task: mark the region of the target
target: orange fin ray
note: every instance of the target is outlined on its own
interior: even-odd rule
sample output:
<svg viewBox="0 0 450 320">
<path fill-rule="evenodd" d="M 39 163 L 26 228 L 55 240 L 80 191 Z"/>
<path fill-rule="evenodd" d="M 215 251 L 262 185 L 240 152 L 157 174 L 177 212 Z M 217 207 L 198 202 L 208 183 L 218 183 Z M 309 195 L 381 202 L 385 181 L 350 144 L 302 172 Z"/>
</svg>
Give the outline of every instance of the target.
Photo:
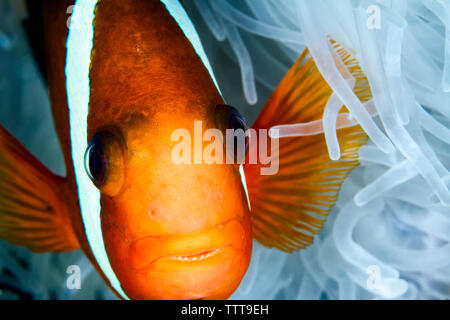
<svg viewBox="0 0 450 320">
<path fill-rule="evenodd" d="M 64 178 L 54 175 L 40 162 L 16 139 L 0 125 L 0 238 L 16 245 L 24 246 L 35 252 L 55 251 L 60 252 L 74 250 L 79 248 L 79 244 L 71 225 L 67 207 L 64 202 L 62 194 L 64 193 L 66 182 Z"/>
<path fill-rule="evenodd" d="M 250 202 L 254 236 L 261 244 L 289 252 L 304 248 L 313 243 L 315 235 L 323 228 L 328 214 L 336 202 L 342 183 L 352 169 L 359 165 L 358 158 L 359 148 L 367 142 L 368 138 L 359 125 L 337 129 L 337 136 L 340 144 L 341 156 L 337 161 L 330 160 L 326 142 L 323 132 L 299 137 L 287 137 L 279 138 L 279 171 L 274 175 L 260 175 L 261 164 L 245 164 L 244 169 Z M 332 94 L 332 90 L 319 71 L 309 53 L 307 48 L 282 80 L 264 107 L 260 115 L 253 126 L 253 129 L 269 129 L 273 126 L 312 122 L 322 119 L 325 107 Z M 368 82 L 357 62 L 348 52 L 332 41 L 330 46 L 354 79 L 353 90 L 362 102 L 370 100 L 371 94 Z M 349 112 L 344 105 L 339 113 Z"/>
</svg>

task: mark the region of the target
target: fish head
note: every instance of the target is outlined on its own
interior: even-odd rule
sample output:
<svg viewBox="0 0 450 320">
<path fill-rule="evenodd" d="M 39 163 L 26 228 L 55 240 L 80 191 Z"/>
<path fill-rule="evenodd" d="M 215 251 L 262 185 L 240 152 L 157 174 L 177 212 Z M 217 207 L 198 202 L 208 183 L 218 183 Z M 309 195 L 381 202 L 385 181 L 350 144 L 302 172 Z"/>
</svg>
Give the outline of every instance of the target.
<svg viewBox="0 0 450 320">
<path fill-rule="evenodd" d="M 83 68 L 89 99 L 78 101 L 78 91 L 68 89 L 72 119 L 78 110 L 86 111 L 85 101 L 88 101 L 85 167 L 90 178 L 100 192 L 100 204 L 86 202 L 80 196 L 81 212 L 90 248 L 103 273 L 119 294 L 121 289 L 131 299 L 180 299 L 227 298 L 237 288 L 246 271 L 250 260 L 252 236 L 248 203 L 238 163 L 197 163 L 196 158 L 209 150 L 207 142 L 202 143 L 203 134 L 210 128 L 225 135 L 226 128 L 243 127 L 236 109 L 226 106 L 205 62 L 195 39 L 195 30 L 178 1 L 81 1 L 74 11 L 74 17 L 92 17 L 92 29 L 71 29 L 68 42 L 74 44 L 67 57 L 73 58 L 73 68 L 68 68 L 68 81 Z M 92 32 L 92 49 L 86 46 L 86 31 Z M 75 123 L 72 127 L 72 140 L 81 139 Z M 84 196 L 88 189 L 81 186 L 78 193 Z M 84 11 L 83 4 L 96 2 Z M 85 58 L 79 53 L 89 51 Z M 78 81 L 74 81 L 74 87 L 78 88 Z M 97 191 L 88 185 L 92 193 Z M 75 46 L 79 41 L 84 46 Z M 202 132 L 198 138 L 198 127 Z"/>
<path fill-rule="evenodd" d="M 248 202 L 241 175 L 239 163 L 227 163 L 226 130 L 244 127 L 243 121 L 236 109 L 221 104 L 221 99 L 189 99 L 190 94 L 179 94 L 178 98 L 165 101 L 159 100 L 147 103 L 156 105 L 130 106 L 119 110 L 135 110 L 131 113 L 117 111 L 90 114 L 89 125 L 89 144 L 85 157 L 87 173 L 101 193 L 101 226 L 103 239 L 110 263 L 127 296 L 134 299 L 223 299 L 231 295 L 238 286 L 246 271 L 250 260 L 252 236 Z M 221 153 L 223 161 L 208 164 L 208 148 L 215 141 L 216 150 L 212 154 Z M 203 141 L 208 131 L 217 134 L 214 141 Z M 237 145 L 231 153 L 239 150 Z"/>
</svg>

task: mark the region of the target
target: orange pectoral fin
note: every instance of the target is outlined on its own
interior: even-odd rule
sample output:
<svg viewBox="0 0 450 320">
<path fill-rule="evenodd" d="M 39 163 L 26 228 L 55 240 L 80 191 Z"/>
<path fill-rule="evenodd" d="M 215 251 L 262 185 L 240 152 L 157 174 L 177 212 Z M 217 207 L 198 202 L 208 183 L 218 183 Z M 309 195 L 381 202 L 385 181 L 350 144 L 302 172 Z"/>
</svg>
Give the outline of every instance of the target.
<svg viewBox="0 0 450 320">
<path fill-rule="evenodd" d="M 330 160 L 324 134 L 320 132 L 299 137 L 289 137 L 279 138 L 279 164 L 278 172 L 273 175 L 261 175 L 262 164 L 245 164 L 244 169 L 250 202 L 254 237 L 265 246 L 277 248 L 288 252 L 306 247 L 312 243 L 315 235 L 319 233 L 325 222 L 326 217 L 336 201 L 342 183 L 351 170 L 359 165 L 358 158 L 358 149 L 366 143 L 368 138 L 359 125 L 340 129 L 337 134 L 340 145 L 341 157 L 336 161 Z M 309 53 L 306 49 L 280 83 L 264 107 L 259 117 L 254 124 L 253 129 L 269 129 L 274 126 L 281 125 L 313 122 L 321 119 L 328 100 L 332 94 L 332 90 L 322 76 Z M 345 65 L 355 80 L 354 91 L 362 102 L 369 100 L 371 96 L 370 87 L 356 60 L 338 45 L 334 45 L 335 53 Z M 344 106 L 340 112 L 348 112 Z"/>
<path fill-rule="evenodd" d="M 63 200 L 67 184 L 66 180 L 53 174 L 41 163 L 18 141 L 0 125 L 0 238 L 16 245 L 25 246 L 35 252 L 56 251 L 60 252 L 74 250 L 80 247 L 71 225 L 67 206 Z"/>
</svg>

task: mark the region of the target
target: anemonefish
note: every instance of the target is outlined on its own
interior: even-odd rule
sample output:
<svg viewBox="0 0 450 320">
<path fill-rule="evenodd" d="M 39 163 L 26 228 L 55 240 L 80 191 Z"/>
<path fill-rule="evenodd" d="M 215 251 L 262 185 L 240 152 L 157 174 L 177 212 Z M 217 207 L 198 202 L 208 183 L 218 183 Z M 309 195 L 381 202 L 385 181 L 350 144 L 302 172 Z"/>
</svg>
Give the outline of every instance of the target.
<svg viewBox="0 0 450 320">
<path fill-rule="evenodd" d="M 215 128 L 222 130 L 247 127 L 237 110 L 225 104 L 198 36 L 182 4 L 176 0 L 77 0 L 68 30 L 66 10 L 74 0 L 48 1 L 44 5 L 48 85 L 54 118 L 66 165 L 66 177 L 54 175 L 1 126 L 0 135 L 0 238 L 14 244 L 27 247 L 35 252 L 82 250 L 114 292 L 123 299 L 225 299 L 235 291 L 246 272 L 250 259 L 253 238 L 266 246 L 289 252 L 309 246 L 323 226 L 328 213 L 335 203 L 341 184 L 350 171 L 358 165 L 358 150 L 368 139 L 359 125 L 338 130 L 342 157 L 337 161 L 330 161 L 323 133 L 301 137 L 277 138 L 279 167 L 274 175 L 261 175 L 262 163 L 226 164 L 178 164 L 171 157 L 175 142 L 172 138 L 173 131 L 182 128 L 195 135 L 193 123 L 201 120 L 202 129 Z M 332 91 L 306 49 L 280 83 L 267 102 L 252 127 L 255 131 L 272 127 L 320 120 Z M 355 79 L 354 91 L 363 102 L 371 98 L 370 88 L 355 59 L 345 50 L 330 40 L 330 46 Z"/>
</svg>

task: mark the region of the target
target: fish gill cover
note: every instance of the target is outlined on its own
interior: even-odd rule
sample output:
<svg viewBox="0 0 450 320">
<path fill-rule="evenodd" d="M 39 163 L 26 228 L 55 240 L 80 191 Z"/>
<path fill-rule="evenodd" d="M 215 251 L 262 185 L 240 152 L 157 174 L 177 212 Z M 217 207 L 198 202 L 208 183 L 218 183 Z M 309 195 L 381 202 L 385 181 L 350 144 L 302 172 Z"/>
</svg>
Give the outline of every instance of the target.
<svg viewBox="0 0 450 320">
<path fill-rule="evenodd" d="M 437 0 L 381 0 L 377 1 L 325 0 L 308 1 L 296 0 L 185 0 L 185 6 L 198 30 L 224 97 L 250 120 L 255 119 L 267 98 L 304 49 L 308 47 L 320 70 L 332 89 L 335 107 L 345 104 L 350 111 L 353 122 L 361 125 L 369 136 L 369 143 L 360 149 L 359 158 L 361 164 L 344 182 L 336 207 L 331 211 L 324 229 L 308 249 L 290 254 L 264 247 L 255 242 L 250 268 L 232 299 L 448 299 L 450 295 L 450 174 L 450 10 L 450 2 Z M 9 129 L 47 165 L 58 172 L 65 172 L 51 119 L 46 91 L 20 24 L 25 12 L 15 0 L 0 0 L 0 111 L 2 124 Z M 108 289 L 80 252 L 64 254 L 32 254 L 27 250 L 1 242 L 0 250 L 0 286 L 3 298 L 114 298 Z M 354 96 L 349 79 L 338 69 L 329 40 L 337 41 L 357 59 L 369 81 L 373 97 L 370 103 L 361 104 Z M 68 265 L 79 265 L 83 273 L 82 290 L 69 290 L 66 286 Z M 337 118 L 329 117 L 323 120 L 323 130 L 331 136 Z M 337 140 L 327 138 L 330 157 L 339 157 Z"/>
</svg>

